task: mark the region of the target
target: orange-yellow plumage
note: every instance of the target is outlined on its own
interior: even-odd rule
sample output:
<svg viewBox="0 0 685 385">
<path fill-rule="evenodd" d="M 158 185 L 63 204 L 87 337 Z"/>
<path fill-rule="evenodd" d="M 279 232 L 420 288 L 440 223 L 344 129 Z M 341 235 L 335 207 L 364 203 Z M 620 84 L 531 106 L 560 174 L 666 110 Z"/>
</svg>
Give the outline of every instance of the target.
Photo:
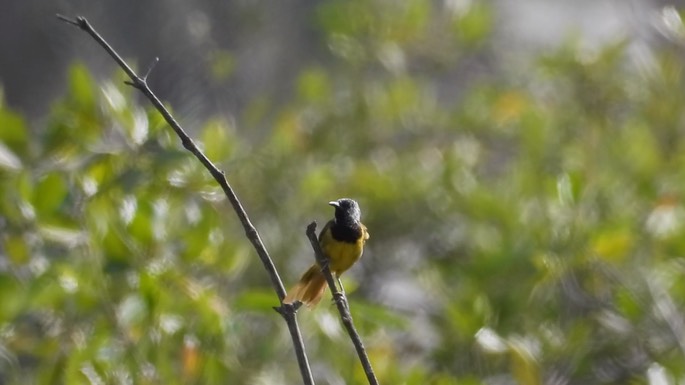
<svg viewBox="0 0 685 385">
<path fill-rule="evenodd" d="M 350 199 L 341 199 L 330 203 L 336 207 L 336 218 L 328 222 L 319 235 L 319 242 L 325 255 L 328 259 L 331 272 L 338 277 L 352 266 L 362 255 L 365 242 L 369 237 L 366 227 L 360 222 L 360 213 L 357 203 Z M 316 306 L 324 294 L 327 283 L 319 265 L 315 263 L 303 274 L 299 281 L 289 292 L 283 302 L 292 303 L 299 301 L 310 307 Z"/>
</svg>

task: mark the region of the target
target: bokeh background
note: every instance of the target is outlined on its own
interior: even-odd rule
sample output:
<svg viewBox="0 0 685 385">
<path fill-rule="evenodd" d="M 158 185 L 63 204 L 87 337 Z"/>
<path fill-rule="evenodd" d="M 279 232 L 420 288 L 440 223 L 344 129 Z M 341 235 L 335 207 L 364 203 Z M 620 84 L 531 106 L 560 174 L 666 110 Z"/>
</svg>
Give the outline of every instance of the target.
<svg viewBox="0 0 685 385">
<path fill-rule="evenodd" d="M 676 384 L 685 382 L 685 207 L 685 98 L 683 1 L 382 1 L 54 1 L 2 1 L 0 16 L 0 384 L 289 384 L 301 382 L 287 329 L 272 307 L 279 304 L 262 266 L 219 188 L 141 96 L 122 83 L 126 77 L 87 35 L 55 18 L 54 14 L 83 15 L 142 73 L 159 56 L 149 83 L 213 161 L 223 168 L 270 252 L 287 286 L 314 260 L 303 231 L 313 219 L 322 224 L 333 215 L 327 201 L 346 196 L 359 200 L 371 236 L 362 261 L 343 277 L 354 317 L 381 384 Z M 315 309 L 298 315 L 315 378 L 319 384 L 363 384 L 364 375 L 333 307 L 324 301 Z"/>
</svg>

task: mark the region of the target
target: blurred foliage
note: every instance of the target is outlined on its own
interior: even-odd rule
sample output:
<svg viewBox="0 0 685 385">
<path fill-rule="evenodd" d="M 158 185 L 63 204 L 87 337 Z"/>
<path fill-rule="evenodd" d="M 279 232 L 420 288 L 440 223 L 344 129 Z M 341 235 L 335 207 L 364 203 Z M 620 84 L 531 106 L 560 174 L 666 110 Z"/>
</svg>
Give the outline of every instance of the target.
<svg viewBox="0 0 685 385">
<path fill-rule="evenodd" d="M 682 52 L 668 43 L 652 51 L 648 66 L 629 65 L 626 41 L 589 52 L 573 41 L 521 68 L 494 69 L 462 91 L 458 100 L 441 99 L 438 89 L 463 86 L 440 77 L 467 60 L 487 60 L 493 49 L 490 39 L 495 15 L 486 2 L 447 2 L 442 7 L 426 1 L 353 1 L 323 2 L 313 20 L 332 54 L 331 63 L 302 69 L 290 102 L 274 112 L 265 100 L 257 100 L 233 119 L 209 118 L 193 135 L 209 157 L 224 169 L 288 284 L 313 260 L 303 231 L 313 218 L 322 223 L 333 214 L 324 202 L 347 195 L 359 199 L 371 237 L 363 261 L 344 277 L 354 316 L 382 384 L 671 384 L 685 377 L 684 271 L 685 105 Z M 271 307 L 277 305 L 269 280 L 221 191 L 160 118 L 116 73 L 110 81 L 96 82 L 82 65 L 72 66 L 68 89 L 39 128 L 28 127 L 25 118 L 0 105 L 0 384 L 136 384 L 299 383 L 300 378 L 286 327 Z M 299 316 L 317 383 L 364 383 L 363 373 L 333 307 L 324 304 Z M 235 63 L 229 53 L 219 53 L 207 64 L 219 79 L 230 76 Z M 267 121 L 274 115 L 269 136 L 251 135 L 250 129 Z"/>
</svg>

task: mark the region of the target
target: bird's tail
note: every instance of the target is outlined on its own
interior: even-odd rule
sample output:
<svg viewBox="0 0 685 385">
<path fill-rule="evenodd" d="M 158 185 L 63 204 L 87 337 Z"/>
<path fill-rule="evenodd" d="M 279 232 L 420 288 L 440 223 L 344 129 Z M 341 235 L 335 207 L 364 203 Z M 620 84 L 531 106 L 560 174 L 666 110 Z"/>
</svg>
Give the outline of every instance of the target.
<svg viewBox="0 0 685 385">
<path fill-rule="evenodd" d="M 326 287 L 326 281 L 325 277 L 321 271 L 321 267 L 317 264 L 313 264 L 302 276 L 299 281 L 288 293 L 282 302 L 289 304 L 299 301 L 311 308 L 320 302 Z"/>
</svg>

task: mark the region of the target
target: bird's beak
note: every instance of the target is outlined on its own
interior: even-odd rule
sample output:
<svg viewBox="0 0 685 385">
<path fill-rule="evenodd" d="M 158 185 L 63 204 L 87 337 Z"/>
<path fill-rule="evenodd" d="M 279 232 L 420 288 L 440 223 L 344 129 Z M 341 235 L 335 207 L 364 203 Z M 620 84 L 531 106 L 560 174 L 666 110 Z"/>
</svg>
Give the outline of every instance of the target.
<svg viewBox="0 0 685 385">
<path fill-rule="evenodd" d="M 339 205 L 338 201 L 332 201 L 328 203 L 330 205 L 335 207 L 339 207 Z"/>
</svg>

